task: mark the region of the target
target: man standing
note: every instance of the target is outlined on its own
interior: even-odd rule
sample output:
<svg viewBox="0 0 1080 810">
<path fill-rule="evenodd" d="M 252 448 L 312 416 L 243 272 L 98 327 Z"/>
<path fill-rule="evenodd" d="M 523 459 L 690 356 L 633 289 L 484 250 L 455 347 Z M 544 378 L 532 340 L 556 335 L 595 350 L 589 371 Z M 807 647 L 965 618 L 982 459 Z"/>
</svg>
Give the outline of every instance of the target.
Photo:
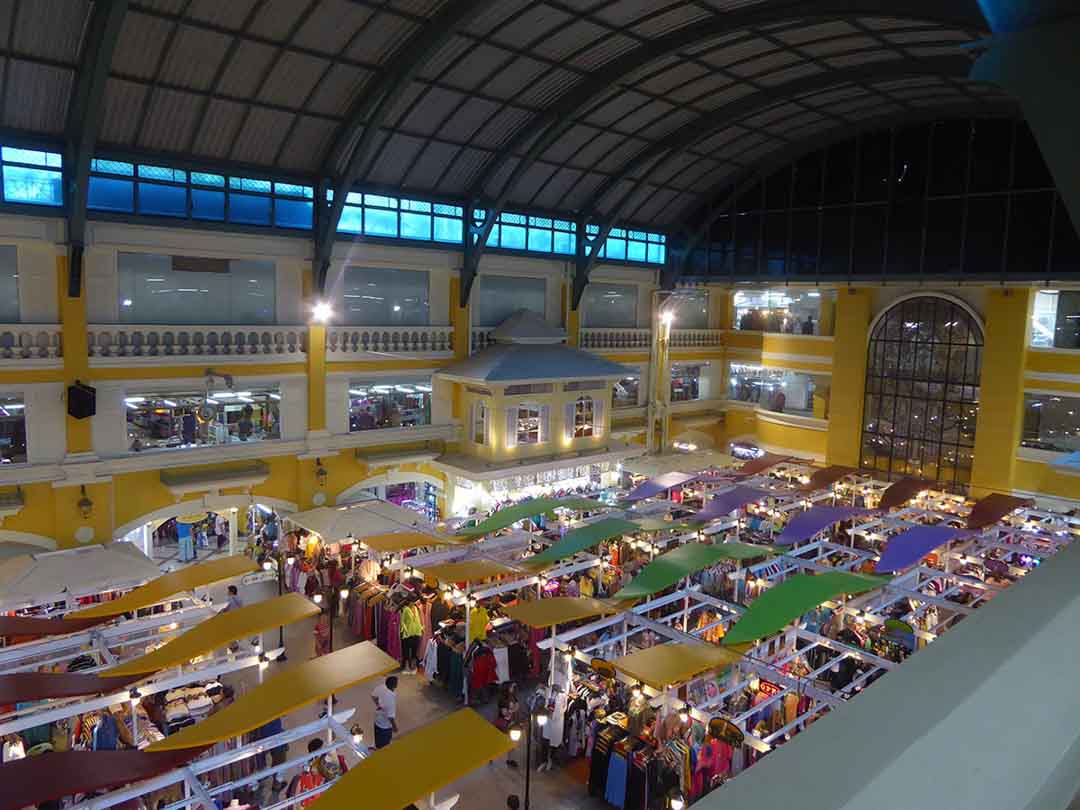
<svg viewBox="0 0 1080 810">
<path fill-rule="evenodd" d="M 389 676 L 382 685 L 377 686 L 372 692 L 372 699 L 376 707 L 374 721 L 374 731 L 375 749 L 386 747 L 390 742 L 394 733 L 398 731 L 398 727 L 396 723 L 396 697 L 395 693 L 398 683 L 398 678 L 394 676 Z"/>
<path fill-rule="evenodd" d="M 227 590 L 228 594 L 227 604 L 223 612 L 227 611 L 236 610 L 243 607 L 243 603 L 238 594 L 238 589 L 236 585 L 229 585 Z"/>
</svg>

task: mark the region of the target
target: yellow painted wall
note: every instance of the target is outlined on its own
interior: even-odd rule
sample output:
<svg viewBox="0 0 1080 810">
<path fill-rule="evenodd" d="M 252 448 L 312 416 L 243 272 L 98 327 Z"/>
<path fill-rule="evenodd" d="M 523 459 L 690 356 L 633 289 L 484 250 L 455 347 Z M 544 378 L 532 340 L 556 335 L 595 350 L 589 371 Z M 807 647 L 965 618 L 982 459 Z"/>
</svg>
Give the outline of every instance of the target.
<svg viewBox="0 0 1080 810">
<path fill-rule="evenodd" d="M 757 419 L 757 436 L 760 442 L 766 445 L 793 452 L 797 455 L 804 454 L 808 457 L 825 455 L 827 451 L 827 432 L 790 425 L 782 425 L 763 419 Z"/>
<path fill-rule="evenodd" d="M 63 375 L 65 387 L 72 385 L 78 380 L 89 382 L 88 338 L 85 293 L 85 281 L 80 289 L 80 295 L 72 298 L 68 294 L 69 266 L 67 256 L 58 256 L 57 261 L 57 276 L 60 316 L 63 333 Z M 66 416 L 67 449 L 69 453 L 91 452 L 92 448 L 91 420 Z"/>
<path fill-rule="evenodd" d="M 724 340 L 725 346 L 734 349 L 761 351 L 764 341 L 764 335 L 760 332 L 733 330 L 725 333 Z"/>
<path fill-rule="evenodd" d="M 830 400 L 830 418 L 827 436 L 826 455 L 828 463 L 855 466 L 859 465 L 861 453 L 861 429 L 867 356 L 868 331 L 872 312 L 872 291 L 868 289 L 845 289 L 838 291 L 835 313 L 835 332 Z"/>
<path fill-rule="evenodd" d="M 761 348 L 763 352 L 794 355 L 820 357 L 826 365 L 831 363 L 834 352 L 834 341 L 830 339 L 825 339 L 809 336 L 768 333 L 762 336 Z"/>
<path fill-rule="evenodd" d="M 1022 432 L 1023 386 L 1029 313 L 1032 291 L 1027 289 L 995 289 L 987 292 L 985 317 L 986 329 L 980 389 L 980 403 L 976 429 L 975 450 L 971 486 L 972 494 L 977 497 L 994 492 L 1008 492 L 1012 490 L 1016 456 Z"/>
<path fill-rule="evenodd" d="M 55 499 L 56 491 L 50 483 L 27 484 L 21 487 L 24 505 L 18 514 L 3 519 L 0 523 L 0 529 L 37 534 L 53 539 L 57 539 L 56 524 L 57 513 Z M 64 516 L 68 523 L 75 519 L 75 514 Z"/>
<path fill-rule="evenodd" d="M 1025 370 L 1033 372 L 1056 374 L 1080 375 L 1080 351 L 1074 350 L 1052 350 L 1032 349 L 1027 352 L 1025 360 Z"/>
<path fill-rule="evenodd" d="M 1057 472 L 1048 465 L 1040 462 L 1016 459 L 1013 477 L 1013 489 L 1026 492 L 1040 492 L 1048 495 L 1071 499 L 1080 499 L 1080 477 Z"/>
</svg>

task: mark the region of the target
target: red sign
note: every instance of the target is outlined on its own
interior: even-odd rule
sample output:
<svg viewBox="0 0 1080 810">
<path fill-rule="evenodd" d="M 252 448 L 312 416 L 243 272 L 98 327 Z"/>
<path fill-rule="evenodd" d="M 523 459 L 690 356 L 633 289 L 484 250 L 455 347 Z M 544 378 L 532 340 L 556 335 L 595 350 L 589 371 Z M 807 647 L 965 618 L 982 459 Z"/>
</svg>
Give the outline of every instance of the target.
<svg viewBox="0 0 1080 810">
<path fill-rule="evenodd" d="M 759 691 L 770 696 L 775 695 L 783 691 L 783 687 L 773 682 L 762 679 L 760 679 Z"/>
</svg>

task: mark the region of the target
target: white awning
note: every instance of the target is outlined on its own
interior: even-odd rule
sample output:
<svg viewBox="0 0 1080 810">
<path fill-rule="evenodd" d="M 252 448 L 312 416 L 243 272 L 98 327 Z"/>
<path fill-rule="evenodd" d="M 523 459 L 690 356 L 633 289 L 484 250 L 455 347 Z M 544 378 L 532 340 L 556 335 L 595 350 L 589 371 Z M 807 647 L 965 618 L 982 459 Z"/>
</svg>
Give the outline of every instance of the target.
<svg viewBox="0 0 1080 810">
<path fill-rule="evenodd" d="M 361 539 L 366 536 L 405 530 L 432 533 L 434 544 L 445 541 L 435 536 L 435 527 L 421 514 L 382 500 L 370 499 L 335 507 L 321 507 L 290 515 L 284 519 L 298 526 L 320 535 L 325 541 L 332 542 L 348 538 Z"/>
<path fill-rule="evenodd" d="M 691 452 L 668 453 L 661 455 L 644 455 L 623 461 L 623 469 L 631 473 L 652 478 L 670 472 L 697 473 L 710 468 L 723 468 L 732 466 L 735 460 L 729 454 L 713 450 L 704 449 Z"/>
</svg>

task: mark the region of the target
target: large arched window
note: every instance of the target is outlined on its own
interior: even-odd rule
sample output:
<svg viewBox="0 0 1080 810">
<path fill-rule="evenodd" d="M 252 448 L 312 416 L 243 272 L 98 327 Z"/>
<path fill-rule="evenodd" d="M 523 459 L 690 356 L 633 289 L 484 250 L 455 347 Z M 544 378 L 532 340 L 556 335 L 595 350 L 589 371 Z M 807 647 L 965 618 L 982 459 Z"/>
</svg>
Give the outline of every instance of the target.
<svg viewBox="0 0 1080 810">
<path fill-rule="evenodd" d="M 873 326 L 869 343 L 862 441 L 862 465 L 890 479 L 907 475 L 940 481 L 945 486 L 964 486 L 970 481 L 978 406 L 983 333 L 978 321 L 961 305 L 943 297 L 918 296 L 899 301 L 882 314 Z"/>
</svg>

